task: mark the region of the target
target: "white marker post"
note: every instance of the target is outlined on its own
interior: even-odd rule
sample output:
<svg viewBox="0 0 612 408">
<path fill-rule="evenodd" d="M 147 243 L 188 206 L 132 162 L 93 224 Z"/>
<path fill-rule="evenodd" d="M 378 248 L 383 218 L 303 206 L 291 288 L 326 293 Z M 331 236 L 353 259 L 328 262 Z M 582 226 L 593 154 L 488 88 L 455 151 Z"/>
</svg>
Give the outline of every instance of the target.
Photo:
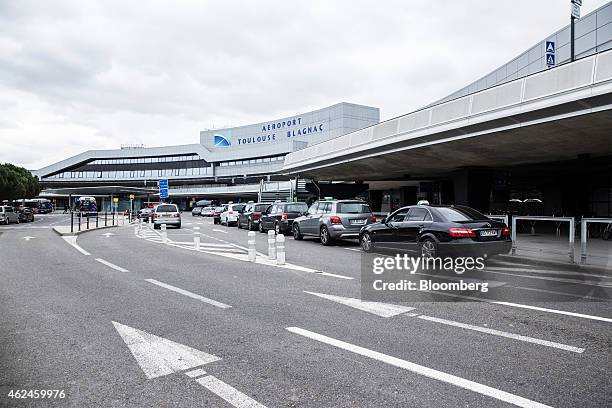
<svg viewBox="0 0 612 408">
<path fill-rule="evenodd" d="M 279 234 L 276 238 L 276 255 L 277 265 L 284 265 L 285 263 L 285 237 L 283 234 Z"/>
<path fill-rule="evenodd" d="M 200 239 L 200 227 L 194 227 L 194 246 L 196 251 L 199 251 L 201 242 Z"/>
<path fill-rule="evenodd" d="M 248 260 L 251 262 L 256 262 L 257 253 L 256 252 L 256 246 L 255 235 L 256 235 L 254 231 L 249 231 L 248 234 Z"/>
<path fill-rule="evenodd" d="M 161 224 L 161 229 L 162 243 L 167 244 L 168 241 L 166 229 L 166 224 Z"/>
<path fill-rule="evenodd" d="M 150 216 L 148 219 L 149 228 L 152 229 L 153 229 L 152 217 Z"/>
<path fill-rule="evenodd" d="M 269 230 L 268 233 L 268 257 L 271 261 L 272 260 L 276 259 L 276 249 L 275 242 L 276 244 L 275 235 L 275 231 L 273 230 Z"/>
</svg>

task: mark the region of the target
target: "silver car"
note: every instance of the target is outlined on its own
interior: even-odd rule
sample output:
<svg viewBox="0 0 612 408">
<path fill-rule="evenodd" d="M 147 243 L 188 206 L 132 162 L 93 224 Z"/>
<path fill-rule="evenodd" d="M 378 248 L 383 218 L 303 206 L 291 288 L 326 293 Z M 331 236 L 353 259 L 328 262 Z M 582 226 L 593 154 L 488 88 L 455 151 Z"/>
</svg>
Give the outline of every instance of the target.
<svg viewBox="0 0 612 408">
<path fill-rule="evenodd" d="M 362 201 L 354 200 L 327 200 L 314 202 L 305 214 L 299 217 L 294 220 L 292 229 L 294 239 L 300 240 L 305 236 L 314 236 L 319 237 L 322 244 L 327 246 L 333 244 L 334 240 L 339 239 L 358 239 L 360 231 L 362 227 L 375 222 L 372 212 L 368 204 Z"/>
<path fill-rule="evenodd" d="M 0 206 L 0 223 L 4 223 L 4 224 L 8 225 L 12 222 L 15 223 L 19 223 L 19 214 L 15 209 L 14 207 L 10 206 Z"/>
<path fill-rule="evenodd" d="M 153 214 L 153 220 L 154 228 L 159 228 L 162 224 L 171 225 L 181 229 L 181 216 L 177 205 L 173 204 L 160 204 L 155 206 Z"/>
</svg>

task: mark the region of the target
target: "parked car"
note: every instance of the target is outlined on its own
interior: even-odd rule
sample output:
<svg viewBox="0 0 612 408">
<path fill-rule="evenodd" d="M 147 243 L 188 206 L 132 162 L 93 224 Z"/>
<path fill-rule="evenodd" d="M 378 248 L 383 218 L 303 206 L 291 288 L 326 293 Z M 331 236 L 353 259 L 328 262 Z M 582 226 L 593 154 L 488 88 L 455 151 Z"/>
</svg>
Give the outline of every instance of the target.
<svg viewBox="0 0 612 408">
<path fill-rule="evenodd" d="M 191 212 L 192 214 L 192 216 L 200 216 L 203 208 L 201 207 L 197 207 L 197 206 L 193 208 Z"/>
<path fill-rule="evenodd" d="M 181 217 L 180 212 L 176 204 L 160 204 L 155 207 L 152 215 L 153 219 L 154 228 L 159 228 L 162 224 L 171 225 L 181 229 Z"/>
<path fill-rule="evenodd" d="M 152 219 L 152 216 L 154 212 L 154 208 L 144 208 L 140 210 L 139 210 L 137 214 L 137 217 L 143 220 L 143 222 L 148 222 L 151 217 Z"/>
<path fill-rule="evenodd" d="M 220 224 L 228 226 L 235 225 L 237 224 L 239 212 L 245 207 L 245 204 L 236 204 L 232 203 L 225 206 L 223 211 L 220 216 Z"/>
<path fill-rule="evenodd" d="M 323 245 L 332 245 L 335 239 L 358 238 L 360 229 L 364 226 L 376 221 L 368 204 L 362 201 L 356 200 L 325 200 L 313 203 L 308 210 L 306 214 L 295 219 L 292 226 L 294 239 L 300 240 L 305 236 L 314 236 L 319 237 Z"/>
<path fill-rule="evenodd" d="M 25 208 L 14 209 L 17 211 L 19 221 L 22 222 L 33 222 L 34 220 L 34 213 L 32 209 L 27 207 Z"/>
<path fill-rule="evenodd" d="M 12 222 L 14 223 L 18 223 L 20 222 L 18 214 L 15 210 L 15 208 L 11 206 L 0 206 L 0 223 L 4 223 L 4 224 L 8 225 Z"/>
<path fill-rule="evenodd" d="M 405 252 L 412 252 L 424 257 L 451 256 L 489 256 L 506 253 L 511 249 L 511 241 L 509 228 L 502 222 L 490 219 L 476 210 L 466 206 L 440 206 L 418 205 L 400 208 L 378 223 L 363 227 L 360 233 L 360 246 L 365 251 L 370 251 L 376 248 L 383 248 Z"/>
<path fill-rule="evenodd" d="M 212 218 L 213 216 L 213 224 L 220 224 L 220 217 L 225 208 L 225 206 L 221 206 L 217 207 L 214 207 L 213 213 Z"/>
<path fill-rule="evenodd" d="M 215 209 L 215 207 L 202 207 L 200 215 L 206 217 L 212 217 L 214 213 Z"/>
<path fill-rule="evenodd" d="M 275 203 L 269 207 L 267 211 L 261 216 L 261 220 L 259 224 L 259 232 L 265 232 L 271 229 L 275 230 L 276 234 L 286 234 L 292 232 L 293 221 L 298 217 L 304 214 L 308 211 L 308 207 L 306 203 L 302 202 L 282 202 L 280 203 Z"/>
<path fill-rule="evenodd" d="M 265 213 L 272 204 L 273 203 L 248 203 L 239 214 L 238 217 L 237 224 L 238 228 L 246 227 L 250 231 L 258 229 L 260 226 L 260 220 L 263 213 Z"/>
</svg>

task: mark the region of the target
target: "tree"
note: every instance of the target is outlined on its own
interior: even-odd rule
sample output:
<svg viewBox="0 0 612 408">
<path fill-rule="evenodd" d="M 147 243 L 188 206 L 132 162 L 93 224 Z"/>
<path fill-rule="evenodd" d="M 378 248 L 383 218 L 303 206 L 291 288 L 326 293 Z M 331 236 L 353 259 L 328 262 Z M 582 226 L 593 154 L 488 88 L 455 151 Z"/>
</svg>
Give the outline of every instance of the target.
<svg viewBox="0 0 612 408">
<path fill-rule="evenodd" d="M 36 196 L 40 193 L 41 189 L 38 179 L 34 176 L 26 169 L 9 163 L 0 164 L 0 200 L 12 200 L 22 198 L 32 198 Z"/>
</svg>

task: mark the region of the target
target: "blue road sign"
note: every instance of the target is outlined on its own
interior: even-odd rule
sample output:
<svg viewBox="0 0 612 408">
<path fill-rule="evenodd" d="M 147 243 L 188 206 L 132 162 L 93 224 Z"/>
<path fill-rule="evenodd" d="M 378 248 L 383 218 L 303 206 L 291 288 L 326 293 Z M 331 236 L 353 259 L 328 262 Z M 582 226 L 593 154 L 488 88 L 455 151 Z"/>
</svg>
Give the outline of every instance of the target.
<svg viewBox="0 0 612 408">
<path fill-rule="evenodd" d="M 160 179 L 158 183 L 160 189 L 163 188 L 167 189 L 168 187 L 168 180 L 166 179 Z"/>
<path fill-rule="evenodd" d="M 546 64 L 547 66 L 551 66 L 555 65 L 556 61 L 556 49 L 555 42 L 553 41 L 546 41 L 545 44 L 545 50 Z"/>
<path fill-rule="evenodd" d="M 160 198 L 165 199 L 163 198 L 168 198 L 169 194 L 169 193 L 168 189 L 159 188 L 159 194 Z"/>
</svg>

